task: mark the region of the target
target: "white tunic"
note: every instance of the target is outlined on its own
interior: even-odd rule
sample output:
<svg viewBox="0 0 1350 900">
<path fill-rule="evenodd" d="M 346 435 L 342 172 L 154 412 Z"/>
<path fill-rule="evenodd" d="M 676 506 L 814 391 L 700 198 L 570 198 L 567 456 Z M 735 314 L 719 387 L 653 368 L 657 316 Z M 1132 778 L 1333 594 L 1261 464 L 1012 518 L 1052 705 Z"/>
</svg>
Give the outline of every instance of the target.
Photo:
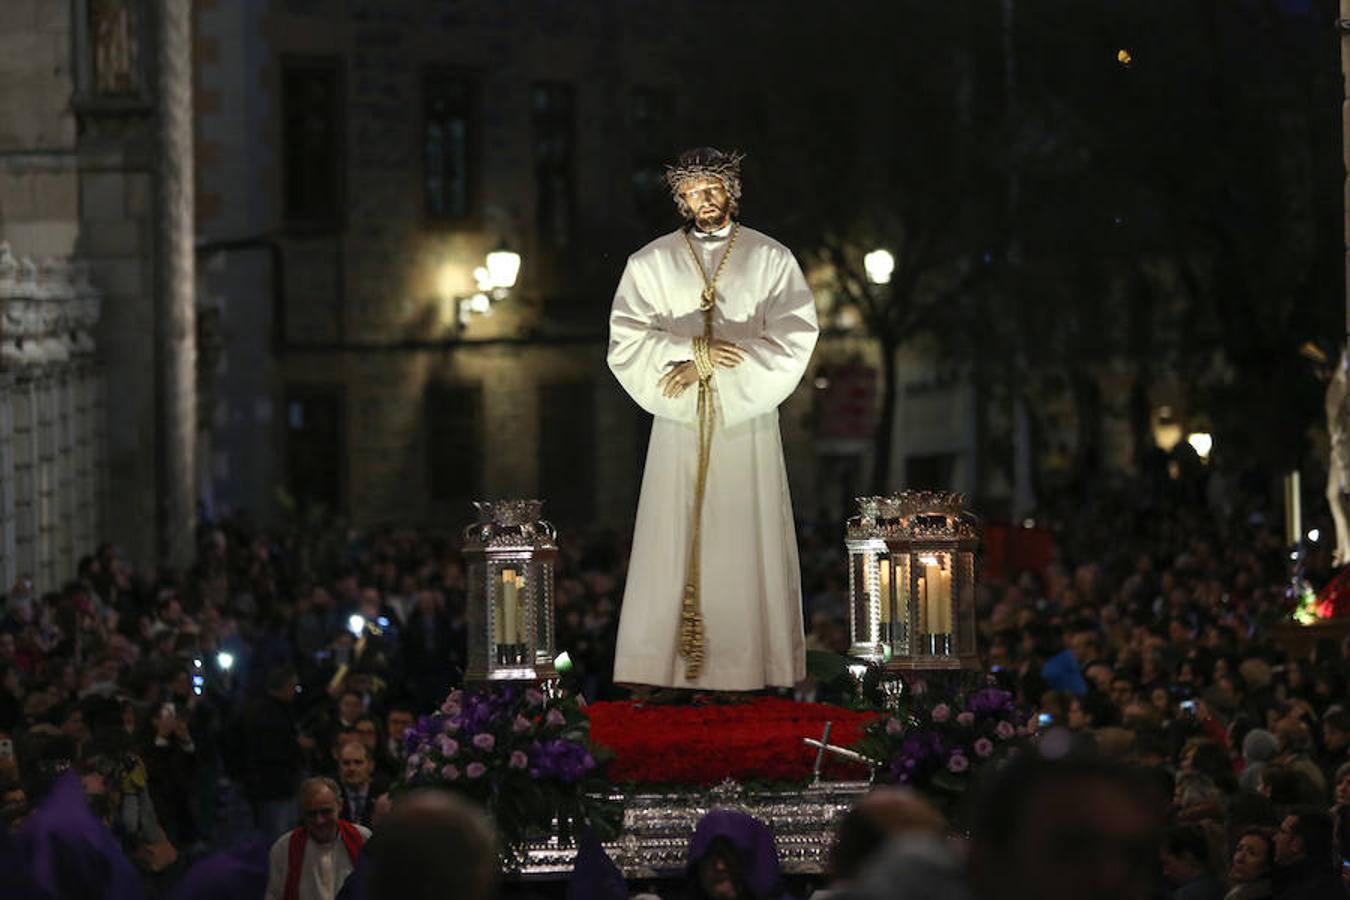
<svg viewBox="0 0 1350 900">
<path fill-rule="evenodd" d="M 704 659 L 699 679 L 687 682 L 677 649 L 697 468 L 697 386 L 675 399 L 663 397 L 656 383 L 669 367 L 692 358 L 691 339 L 704 331 L 699 301 L 703 283 L 679 231 L 655 240 L 630 257 L 615 295 L 610 321 L 609 366 L 628 394 L 654 416 L 620 621 L 614 675 L 616 682 L 720 690 L 755 690 L 767 685 L 791 686 L 805 675 L 799 560 L 776 409 L 801 381 L 818 335 L 814 299 L 791 252 L 768 236 L 741 226 L 729 264 L 717 282 L 713 335 L 741 346 L 748 358 L 734 369 L 717 368 L 712 379 L 716 420 L 702 521 L 700 602 L 704 621 Z M 710 236 L 692 232 L 691 239 L 710 278 L 727 247 L 729 227 Z"/>
<path fill-rule="evenodd" d="M 306 842 L 298 888 L 298 900 L 333 900 L 353 869 L 346 847 L 340 836 L 326 845 L 311 839 Z M 292 834 L 288 831 L 276 840 L 269 851 L 269 874 L 265 900 L 282 900 L 289 867 L 289 843 Z M 371 830 L 356 824 L 364 839 L 370 839 Z"/>
</svg>

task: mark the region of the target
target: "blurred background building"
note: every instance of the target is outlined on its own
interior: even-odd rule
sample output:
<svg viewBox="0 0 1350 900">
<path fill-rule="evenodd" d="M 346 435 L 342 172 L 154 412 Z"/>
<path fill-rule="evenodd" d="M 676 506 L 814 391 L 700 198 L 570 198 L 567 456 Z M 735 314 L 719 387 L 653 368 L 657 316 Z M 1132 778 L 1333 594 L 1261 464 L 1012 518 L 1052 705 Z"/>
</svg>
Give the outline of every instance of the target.
<svg viewBox="0 0 1350 900">
<path fill-rule="evenodd" d="M 991 515 L 1032 514 L 1040 487 L 1134 471 L 1254 459 L 1271 471 L 1295 466 L 1320 400 L 1291 348 L 1307 338 L 1339 334 L 1341 233 L 1338 45 L 1332 3 L 1253 4 L 1250 17 L 1160 3 L 982 2 L 853 4 L 477 0 L 6 0 L 0 9 L 0 235 L 19 260 L 73 260 L 103 300 L 88 357 L 106 386 L 106 408 L 88 399 L 88 508 L 102 514 L 86 531 L 118 541 L 135 560 L 187 561 L 195 516 L 247 512 L 260 521 L 335 514 L 357 523 L 463 524 L 475 496 L 545 497 L 551 518 L 576 527 L 626 527 L 633 513 L 649 424 L 604 367 L 607 308 L 627 254 L 677 225 L 661 166 L 685 146 L 709 144 L 746 150 L 744 221 L 791 246 L 812 279 L 826 331 L 808 376 L 781 414 L 797 515 L 837 521 L 851 495 L 906 486 L 968 490 Z M 7 497 L 10 573 L 32 567 L 16 548 L 44 527 L 27 482 Z M 520 270 L 510 290 L 474 278 L 492 250 L 519 254 Z M 46 452 L 16 421 L 9 402 L 7 473 Z M 7 360 L 4 384 L 40 376 Z M 891 256 L 885 272 L 862 261 L 877 248 Z"/>
</svg>

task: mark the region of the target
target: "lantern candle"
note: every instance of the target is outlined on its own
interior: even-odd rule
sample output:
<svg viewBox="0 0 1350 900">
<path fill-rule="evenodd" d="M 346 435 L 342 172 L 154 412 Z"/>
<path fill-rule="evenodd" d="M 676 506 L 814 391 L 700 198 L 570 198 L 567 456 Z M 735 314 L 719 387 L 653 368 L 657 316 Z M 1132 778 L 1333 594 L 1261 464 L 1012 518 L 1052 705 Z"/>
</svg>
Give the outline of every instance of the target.
<svg viewBox="0 0 1350 900">
<path fill-rule="evenodd" d="M 523 644 L 525 640 L 526 624 L 526 606 L 525 575 L 522 571 L 515 576 L 515 588 L 517 609 L 515 619 L 516 628 L 512 643 Z"/>
<path fill-rule="evenodd" d="M 880 621 L 884 624 L 890 623 L 892 619 L 891 598 L 891 562 L 889 558 L 883 557 L 880 561 Z M 883 636 L 887 630 L 883 628 Z"/>
<path fill-rule="evenodd" d="M 924 599 L 929 634 L 942 634 L 950 632 L 950 573 L 943 571 L 937 557 L 923 557 L 925 575 L 920 581 L 920 594 Z"/>
<path fill-rule="evenodd" d="M 515 644 L 518 626 L 517 617 L 518 609 L 517 605 L 518 595 L 516 572 L 512 569 L 503 569 L 501 573 L 502 579 L 501 598 L 503 614 L 502 619 L 502 627 L 499 633 L 499 643 L 505 645 Z"/>
<path fill-rule="evenodd" d="M 949 633 L 953 632 L 952 621 L 952 574 L 950 570 L 940 570 L 939 575 L 939 620 L 940 626 L 938 630 L 942 633 Z"/>
</svg>

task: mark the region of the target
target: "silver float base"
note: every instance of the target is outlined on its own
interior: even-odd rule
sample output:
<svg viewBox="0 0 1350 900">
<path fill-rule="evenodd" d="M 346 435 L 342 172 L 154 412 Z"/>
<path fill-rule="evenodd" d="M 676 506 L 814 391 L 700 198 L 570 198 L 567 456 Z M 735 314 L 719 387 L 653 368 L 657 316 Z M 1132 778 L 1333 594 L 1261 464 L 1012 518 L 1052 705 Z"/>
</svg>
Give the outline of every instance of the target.
<svg viewBox="0 0 1350 900">
<path fill-rule="evenodd" d="M 752 815 L 772 826 L 781 869 L 786 874 L 816 874 L 823 873 L 837 820 L 871 787 L 867 782 L 830 782 L 794 790 L 748 790 L 729 780 L 713 788 L 685 793 L 636 793 L 612 796 L 624 804 L 623 832 L 616 841 L 604 844 L 605 850 L 627 879 L 683 877 L 689 841 L 698 820 L 711 809 L 733 809 Z M 551 880 L 571 873 L 577 849 L 553 837 L 532 842 L 526 850 L 526 858 L 516 877 L 529 880 Z"/>
</svg>

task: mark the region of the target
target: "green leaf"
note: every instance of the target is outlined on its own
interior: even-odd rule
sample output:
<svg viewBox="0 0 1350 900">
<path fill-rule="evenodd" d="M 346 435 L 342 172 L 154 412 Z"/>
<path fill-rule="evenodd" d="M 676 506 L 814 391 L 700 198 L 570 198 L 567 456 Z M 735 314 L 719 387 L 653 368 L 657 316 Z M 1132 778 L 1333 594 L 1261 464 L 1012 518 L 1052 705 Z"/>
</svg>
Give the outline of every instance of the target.
<svg viewBox="0 0 1350 900">
<path fill-rule="evenodd" d="M 806 655 L 806 662 L 807 674 L 822 683 L 831 683 L 837 679 L 849 677 L 848 668 L 849 658 L 843 655 L 827 651 L 815 650 L 807 650 Z"/>
</svg>

